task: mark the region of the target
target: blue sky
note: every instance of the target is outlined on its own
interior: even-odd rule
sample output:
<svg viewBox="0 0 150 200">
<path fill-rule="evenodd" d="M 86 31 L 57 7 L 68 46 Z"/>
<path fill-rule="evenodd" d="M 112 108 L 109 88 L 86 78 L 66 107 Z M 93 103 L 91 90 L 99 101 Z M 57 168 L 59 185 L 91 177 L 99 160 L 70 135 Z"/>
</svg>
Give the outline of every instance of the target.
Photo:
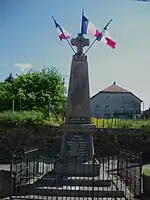
<svg viewBox="0 0 150 200">
<path fill-rule="evenodd" d="M 145 102 L 145 107 L 150 106 L 150 94 L 149 90 L 150 80 L 150 41 L 149 37 L 150 33 L 150 3 L 143 3 L 130 0 L 81 0 L 83 1 L 63 0 L 0 0 L 0 80 L 4 80 L 11 71 L 14 75 L 23 71 L 22 66 L 26 68 L 32 67 L 37 70 L 41 69 L 44 66 L 54 66 L 58 68 L 61 73 L 66 77 L 66 86 L 68 82 L 72 52 L 66 41 L 60 42 L 58 37 L 51 17 L 54 16 L 61 25 L 75 37 L 80 30 L 81 16 L 82 7 L 83 9 L 84 7 L 86 16 L 101 30 L 111 17 L 113 20 L 108 30 L 112 38 L 116 41 L 117 45 L 115 50 L 111 49 L 104 44 L 97 42 L 89 52 L 88 54 L 90 81 L 90 90 L 92 95 L 110 85 L 115 81 L 121 86 L 133 92 Z M 90 38 L 92 43 L 93 38 Z M 28 70 L 26 69 L 24 73 Z"/>
</svg>

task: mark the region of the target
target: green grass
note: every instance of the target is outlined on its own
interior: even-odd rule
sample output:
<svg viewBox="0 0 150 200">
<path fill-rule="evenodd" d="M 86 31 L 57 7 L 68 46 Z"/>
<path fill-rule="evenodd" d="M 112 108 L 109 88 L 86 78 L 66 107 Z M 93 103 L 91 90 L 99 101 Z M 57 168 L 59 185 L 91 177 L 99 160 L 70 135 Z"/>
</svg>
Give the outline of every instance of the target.
<svg viewBox="0 0 150 200">
<path fill-rule="evenodd" d="M 132 120 L 110 119 L 100 119 L 92 118 L 92 123 L 96 125 L 99 128 L 131 128 L 140 129 L 138 128 L 150 129 L 150 119 L 136 119 Z"/>
<path fill-rule="evenodd" d="M 142 173 L 145 175 L 150 176 L 150 169 L 148 168 L 146 168 L 142 170 Z"/>
<path fill-rule="evenodd" d="M 1 113 L 0 114 L 0 125 L 5 125 L 9 124 L 22 125 L 27 124 L 27 125 L 46 126 L 57 126 L 61 123 L 61 119 L 59 123 L 53 115 L 52 114 L 50 118 L 45 118 L 45 114 L 43 112 L 39 111 L 17 111 L 13 113 L 10 111 L 6 111 Z M 150 129 L 150 119 L 132 120 L 111 119 L 100 119 L 92 118 L 92 123 L 96 125 L 99 128 L 139 128 Z"/>
<path fill-rule="evenodd" d="M 52 116 L 49 118 L 45 118 L 45 114 L 39 111 L 17 111 L 13 113 L 10 111 L 6 111 L 1 113 L 0 114 L 0 125 L 7 125 L 11 124 L 18 125 L 25 125 L 23 124 L 30 125 L 34 125 L 39 126 L 43 125 L 48 126 L 58 126 L 59 124 L 57 120 Z"/>
</svg>

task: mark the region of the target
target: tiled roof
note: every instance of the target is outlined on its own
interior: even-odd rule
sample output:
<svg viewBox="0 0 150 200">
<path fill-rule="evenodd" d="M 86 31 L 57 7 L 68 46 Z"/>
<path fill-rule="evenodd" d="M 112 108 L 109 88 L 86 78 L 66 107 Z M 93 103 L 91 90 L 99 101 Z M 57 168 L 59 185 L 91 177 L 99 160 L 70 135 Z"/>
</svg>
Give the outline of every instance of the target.
<svg viewBox="0 0 150 200">
<path fill-rule="evenodd" d="M 108 92 L 113 93 L 129 93 L 134 96 L 142 102 L 143 101 L 131 92 L 115 84 L 117 83 L 115 82 L 110 86 L 108 87 L 103 90 L 100 91 L 96 94 L 91 97 L 91 99 L 98 95 L 98 94 L 107 92 L 110 93 Z"/>
<path fill-rule="evenodd" d="M 120 92 L 118 93 L 122 92 L 120 93 L 125 93 L 128 92 L 126 93 L 130 92 L 125 89 L 117 85 L 116 84 L 114 81 L 113 85 L 110 86 L 101 91 L 102 92 Z"/>
</svg>

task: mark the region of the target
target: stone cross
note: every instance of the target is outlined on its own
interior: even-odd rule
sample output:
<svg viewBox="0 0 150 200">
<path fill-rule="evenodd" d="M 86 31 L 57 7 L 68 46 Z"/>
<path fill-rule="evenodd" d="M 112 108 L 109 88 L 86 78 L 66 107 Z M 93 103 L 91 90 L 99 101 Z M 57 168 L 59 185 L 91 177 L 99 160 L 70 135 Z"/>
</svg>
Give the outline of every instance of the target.
<svg viewBox="0 0 150 200">
<path fill-rule="evenodd" d="M 76 38 L 72 38 L 71 43 L 72 45 L 77 47 L 77 55 L 83 55 L 83 49 L 85 46 L 89 46 L 89 39 L 84 38 L 82 34 L 79 33 L 77 37 Z"/>
</svg>

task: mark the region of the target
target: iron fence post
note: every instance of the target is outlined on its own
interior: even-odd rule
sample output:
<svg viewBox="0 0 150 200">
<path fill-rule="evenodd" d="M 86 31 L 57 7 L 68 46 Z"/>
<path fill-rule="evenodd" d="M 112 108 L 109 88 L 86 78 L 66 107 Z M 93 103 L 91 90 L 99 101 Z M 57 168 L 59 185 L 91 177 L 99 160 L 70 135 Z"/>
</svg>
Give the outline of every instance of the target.
<svg viewBox="0 0 150 200">
<path fill-rule="evenodd" d="M 116 165 L 117 169 L 116 168 L 117 177 L 119 175 L 119 171 L 118 173 L 119 169 L 118 170 L 119 166 L 119 152 L 117 150 L 117 161 Z"/>
<path fill-rule="evenodd" d="M 92 172 L 93 170 L 92 183 L 92 200 L 94 199 L 94 178 L 95 164 L 95 159 L 96 161 L 95 156 L 94 154 L 93 158 L 93 162 L 92 160 L 93 164 L 93 167 Z"/>
<path fill-rule="evenodd" d="M 108 160 L 108 177 L 110 174 L 110 155 L 107 156 Z"/>
<path fill-rule="evenodd" d="M 11 157 L 10 168 L 10 181 L 9 194 L 9 199 L 11 200 L 12 199 L 14 184 L 15 178 L 13 172 L 13 167 L 14 159 L 15 155 L 13 153 Z"/>
<path fill-rule="evenodd" d="M 36 175 L 40 174 L 39 173 L 39 164 L 40 154 L 39 156 L 40 152 L 39 154 L 39 148 L 38 151 L 35 162 L 36 162 Z"/>
<path fill-rule="evenodd" d="M 141 196 L 143 188 L 142 187 L 142 167 L 143 161 L 142 156 L 142 152 L 140 152 L 140 177 L 138 178 L 140 178 L 139 182 L 140 180 L 139 186 L 140 184 L 139 188 L 140 186 L 139 190 L 140 189 L 139 193 Z"/>
<path fill-rule="evenodd" d="M 125 174 L 126 178 L 126 182 L 125 180 L 127 186 L 128 184 L 128 159 L 126 155 L 126 176 Z"/>
<path fill-rule="evenodd" d="M 27 154 L 26 161 L 26 172 L 25 177 L 26 175 L 26 184 L 28 182 L 28 178 L 29 170 L 29 165 L 28 156 Z"/>
<path fill-rule="evenodd" d="M 104 129 L 105 123 L 104 119 L 105 120 L 103 117 L 103 121 L 102 126 Z"/>
</svg>

